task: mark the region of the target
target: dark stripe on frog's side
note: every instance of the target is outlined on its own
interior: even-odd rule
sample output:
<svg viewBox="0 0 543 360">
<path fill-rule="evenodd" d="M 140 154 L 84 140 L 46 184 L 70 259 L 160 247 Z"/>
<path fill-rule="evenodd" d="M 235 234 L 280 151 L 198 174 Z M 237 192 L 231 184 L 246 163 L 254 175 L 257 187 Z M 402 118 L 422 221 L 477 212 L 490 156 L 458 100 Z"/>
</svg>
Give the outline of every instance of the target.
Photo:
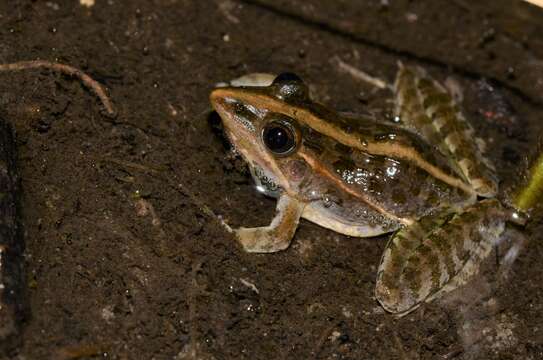
<svg viewBox="0 0 543 360">
<path fill-rule="evenodd" d="M 459 276 L 468 276 L 464 269 L 473 270 L 489 253 L 491 248 L 503 231 L 505 221 L 503 210 L 498 200 L 490 199 L 476 203 L 463 212 L 452 217 L 444 213 L 436 218 L 428 217 L 423 218 L 419 221 L 430 226 L 433 220 L 436 227 L 434 231 L 422 232 L 422 237 L 420 230 L 412 232 L 409 227 L 398 232 L 386 249 L 379 268 L 379 274 L 377 279 L 376 296 L 386 309 L 393 312 L 405 312 L 411 310 L 419 303 L 432 296 L 442 289 L 445 285 Z M 400 253 L 395 249 L 401 249 L 405 250 Z M 407 242 L 410 246 L 401 246 Z M 415 234 L 415 239 L 409 238 Z M 436 268 L 436 261 L 440 266 Z"/>
<path fill-rule="evenodd" d="M 366 152 L 344 146 L 332 138 L 321 135 L 318 142 L 320 151 L 316 152 L 310 147 L 306 148 L 306 140 L 311 138 L 311 129 L 301 125 L 303 145 L 295 156 L 302 156 L 312 167 L 316 167 L 315 173 L 327 174 L 326 178 L 333 177 L 335 182 L 364 198 L 370 204 L 377 204 L 396 217 L 414 220 L 426 215 L 429 211 L 441 207 L 445 204 L 461 207 L 470 199 L 466 194 L 436 179 L 426 172 L 409 161 L 391 159 L 385 156 L 370 154 Z"/>
<path fill-rule="evenodd" d="M 347 146 L 336 137 L 322 135 L 319 139 L 319 145 L 329 151 L 313 156 L 313 163 L 332 164 L 333 168 L 329 173 L 341 176 L 344 172 L 352 172 L 363 171 L 372 175 L 360 176 L 360 180 L 367 180 L 365 184 L 349 184 L 356 192 L 360 193 L 372 203 L 381 205 L 384 209 L 401 218 L 415 219 L 426 214 L 429 209 L 437 207 L 444 203 L 462 203 L 473 197 L 471 189 L 456 177 L 456 172 L 449 167 L 447 160 L 416 135 L 392 125 L 385 125 L 375 122 L 371 119 L 366 119 L 362 122 L 358 122 L 353 119 L 349 119 L 350 123 L 341 123 L 344 119 L 336 118 L 334 125 L 339 123 L 344 131 L 348 131 L 354 134 L 363 134 L 358 146 Z M 393 151 L 380 154 L 371 150 L 372 145 L 388 144 L 395 143 L 390 146 L 403 146 L 425 156 L 424 162 L 443 170 L 442 173 L 463 187 L 452 186 L 422 167 L 418 162 L 408 158 L 398 156 L 396 166 L 399 173 L 396 177 L 387 174 L 391 159 L 395 157 Z M 302 134 L 316 132 L 307 123 L 301 123 Z M 325 108 L 319 118 L 324 118 L 329 115 Z M 304 144 L 307 138 L 303 135 Z"/>
<path fill-rule="evenodd" d="M 411 224 L 414 220 L 405 218 L 404 219 L 400 218 L 375 202 L 368 198 L 366 194 L 350 187 L 341 180 L 333 170 L 322 165 L 322 163 L 314 153 L 306 150 L 302 147 L 297 153 L 313 170 L 316 174 L 322 175 L 330 181 L 333 181 L 336 186 L 344 191 L 351 196 L 356 198 L 365 203 L 374 210 L 393 220 L 407 225 Z"/>
<path fill-rule="evenodd" d="M 431 120 L 435 133 L 428 127 L 422 127 L 428 138 L 433 137 L 432 142 L 441 142 L 437 147 L 446 154 L 450 152 L 464 174 L 479 195 L 488 197 L 497 194 L 497 184 L 493 168 L 483 156 L 475 138 L 475 133 L 471 125 L 464 117 L 454 100 L 442 86 L 428 77 L 422 69 L 413 69 L 401 68 L 398 77 L 396 91 L 401 91 L 400 84 L 410 87 L 402 92 L 410 93 L 408 97 L 398 95 L 403 99 L 402 103 L 415 103 L 408 106 L 404 104 L 402 108 L 416 108 L 418 112 L 422 109 Z M 405 116 L 401 116 L 403 121 L 410 121 L 408 112 Z M 413 96 L 413 92 L 417 92 L 417 96 Z M 419 126 L 417 123 L 412 126 Z"/>
</svg>

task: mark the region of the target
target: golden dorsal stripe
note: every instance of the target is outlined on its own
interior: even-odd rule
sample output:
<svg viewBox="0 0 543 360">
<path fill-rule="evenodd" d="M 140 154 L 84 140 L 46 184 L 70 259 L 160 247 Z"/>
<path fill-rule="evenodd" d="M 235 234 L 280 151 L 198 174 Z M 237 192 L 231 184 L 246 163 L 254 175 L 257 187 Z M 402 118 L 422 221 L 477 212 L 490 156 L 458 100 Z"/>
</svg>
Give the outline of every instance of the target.
<svg viewBox="0 0 543 360">
<path fill-rule="evenodd" d="M 368 142 L 367 151 L 373 154 L 400 158 L 412 161 L 419 167 L 424 170 L 432 176 L 453 187 L 459 188 L 460 189 L 468 194 L 474 194 L 473 188 L 469 185 L 463 182 L 462 180 L 449 175 L 442 170 L 427 161 L 414 149 L 397 144 L 385 143 L 374 143 Z M 362 150 L 364 148 L 356 147 Z"/>
<path fill-rule="evenodd" d="M 461 189 L 470 195 L 474 190 L 468 185 L 459 179 L 449 175 L 442 170 L 427 161 L 413 148 L 390 142 L 377 142 L 367 141 L 363 144 L 360 139 L 317 117 L 306 110 L 292 107 L 291 114 L 296 114 L 295 118 L 321 133 L 333 138 L 345 145 L 351 147 L 376 155 L 382 155 L 395 158 L 405 159 L 411 161 L 431 175 L 449 185 Z"/>
<path fill-rule="evenodd" d="M 334 173 L 327 168 L 320 165 L 318 160 L 308 152 L 301 148 L 298 153 L 314 170 L 324 175 L 328 178 L 334 181 L 338 187 L 339 187 L 347 193 L 359 199 L 378 212 L 390 219 L 395 220 L 407 226 L 412 224 L 414 222 L 413 219 L 399 217 L 389 212 L 385 209 L 370 200 L 361 193 L 353 189 L 346 184 Z"/>
<path fill-rule="evenodd" d="M 377 143 L 369 141 L 363 144 L 360 139 L 344 131 L 330 123 L 316 116 L 309 111 L 303 108 L 291 105 L 267 95 L 254 93 L 234 88 L 220 89 L 223 96 L 230 97 L 252 105 L 258 108 L 286 115 L 291 117 L 309 126 L 317 131 L 334 139 L 347 146 L 355 148 L 376 155 L 381 155 L 409 160 L 428 173 L 432 176 L 451 186 L 458 188 L 469 194 L 473 194 L 474 190 L 470 186 L 459 179 L 449 175 L 434 165 L 425 160 L 415 149 L 398 144 L 388 143 Z"/>
</svg>

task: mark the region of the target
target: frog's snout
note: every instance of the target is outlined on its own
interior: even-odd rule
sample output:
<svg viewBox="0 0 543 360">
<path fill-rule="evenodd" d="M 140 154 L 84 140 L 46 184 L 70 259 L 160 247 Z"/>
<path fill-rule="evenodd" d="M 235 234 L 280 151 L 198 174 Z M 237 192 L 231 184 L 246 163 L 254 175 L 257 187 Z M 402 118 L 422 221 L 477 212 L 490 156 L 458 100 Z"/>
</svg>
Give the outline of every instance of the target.
<svg viewBox="0 0 543 360">
<path fill-rule="evenodd" d="M 218 88 L 213 90 L 210 94 L 209 99 L 212 106 L 215 110 L 219 112 L 219 108 L 221 107 L 221 104 L 224 104 L 227 98 L 226 94 L 225 93 L 222 88 Z"/>
</svg>

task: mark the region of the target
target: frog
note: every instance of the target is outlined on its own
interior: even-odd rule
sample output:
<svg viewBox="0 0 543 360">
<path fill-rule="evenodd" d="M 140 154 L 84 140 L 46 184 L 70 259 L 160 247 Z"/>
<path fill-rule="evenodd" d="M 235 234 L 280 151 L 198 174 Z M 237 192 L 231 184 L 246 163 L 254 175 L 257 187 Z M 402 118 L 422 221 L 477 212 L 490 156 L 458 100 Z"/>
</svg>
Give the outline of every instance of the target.
<svg viewBox="0 0 543 360">
<path fill-rule="evenodd" d="M 524 225 L 525 216 L 498 199 L 498 181 L 495 168 L 484 154 L 484 142 L 476 136 L 474 128 L 465 116 L 454 93 L 421 67 L 399 65 L 395 80 L 390 86 L 393 117 L 388 118 L 370 110 L 358 114 L 337 112 L 314 100 L 307 84 L 297 74 L 285 73 L 265 76 L 263 81 L 253 80 L 215 88 L 210 92 L 210 103 L 221 118 L 225 133 L 235 150 L 246 162 L 258 191 L 277 200 L 275 215 L 268 226 L 232 229 L 244 251 L 255 253 L 274 253 L 288 248 L 302 218 L 335 232 L 353 237 L 370 238 L 391 233 L 379 263 L 374 294 L 376 299 L 387 312 L 401 316 L 465 284 L 478 273 L 482 262 L 499 242 L 508 224 Z"/>
</svg>

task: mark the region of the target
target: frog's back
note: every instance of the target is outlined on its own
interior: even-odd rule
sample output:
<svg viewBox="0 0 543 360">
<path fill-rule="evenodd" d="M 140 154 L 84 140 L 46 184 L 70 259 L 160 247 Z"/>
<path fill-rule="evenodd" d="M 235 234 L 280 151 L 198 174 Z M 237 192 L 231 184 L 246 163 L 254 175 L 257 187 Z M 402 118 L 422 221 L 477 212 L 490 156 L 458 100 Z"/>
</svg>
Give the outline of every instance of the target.
<svg viewBox="0 0 543 360">
<path fill-rule="evenodd" d="M 321 176 L 334 188 L 334 192 L 341 203 L 352 204 L 352 197 L 386 218 L 402 223 L 408 224 L 438 208 L 445 207 L 462 207 L 476 199 L 472 190 L 450 165 L 448 159 L 435 148 L 427 143 L 418 135 L 393 124 L 384 123 L 368 117 L 341 116 L 331 112 L 326 113 L 317 108 L 318 114 L 315 118 L 327 120 L 321 124 L 309 122 L 302 127 L 304 144 L 301 154 L 314 168 L 314 176 Z"/>
</svg>

